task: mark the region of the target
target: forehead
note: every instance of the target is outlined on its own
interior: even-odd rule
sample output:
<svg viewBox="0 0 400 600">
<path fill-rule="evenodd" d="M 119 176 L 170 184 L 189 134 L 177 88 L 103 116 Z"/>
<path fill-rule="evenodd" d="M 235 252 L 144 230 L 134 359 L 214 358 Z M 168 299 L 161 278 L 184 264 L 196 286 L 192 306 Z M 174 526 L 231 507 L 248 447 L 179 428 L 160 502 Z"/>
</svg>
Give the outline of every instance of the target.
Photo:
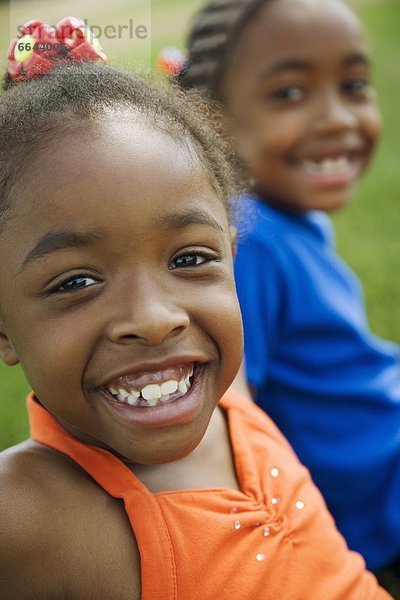
<svg viewBox="0 0 400 600">
<path fill-rule="evenodd" d="M 50 229 L 68 225 L 73 228 L 83 222 L 88 226 L 96 225 L 102 221 L 118 226 L 119 221 L 130 219 L 130 224 L 138 230 L 148 227 L 150 221 L 173 209 L 205 205 L 209 211 L 226 215 L 225 207 L 214 190 L 200 161 L 192 147 L 139 120 L 123 121 L 113 117 L 106 121 L 93 127 L 67 133 L 64 137 L 51 141 L 47 147 L 38 154 L 17 190 L 11 215 L 11 229 L 20 228 L 29 224 L 29 232 L 33 236 Z"/>
<path fill-rule="evenodd" d="M 89 189 L 98 185 L 100 180 L 103 184 L 109 181 L 111 171 L 113 183 L 122 189 L 124 183 L 129 186 L 154 189 L 160 186 L 166 186 L 172 180 L 182 185 L 189 179 L 198 181 L 204 178 L 200 162 L 192 145 L 185 139 L 179 140 L 171 135 L 158 129 L 141 117 L 110 114 L 109 118 L 67 132 L 50 141 L 49 145 L 41 150 L 31 172 L 32 179 L 35 185 L 41 188 L 44 195 L 49 187 L 58 186 L 57 190 L 74 187 Z"/>
<path fill-rule="evenodd" d="M 363 33 L 359 21 L 349 7 L 340 0 L 267 0 L 264 5 L 256 14 L 255 18 L 250 21 L 243 31 L 234 50 L 231 62 L 231 74 L 241 67 L 250 75 L 262 71 L 265 65 L 286 58 L 298 57 L 300 53 L 311 60 L 322 60 L 345 53 L 359 51 L 364 45 Z"/>
</svg>

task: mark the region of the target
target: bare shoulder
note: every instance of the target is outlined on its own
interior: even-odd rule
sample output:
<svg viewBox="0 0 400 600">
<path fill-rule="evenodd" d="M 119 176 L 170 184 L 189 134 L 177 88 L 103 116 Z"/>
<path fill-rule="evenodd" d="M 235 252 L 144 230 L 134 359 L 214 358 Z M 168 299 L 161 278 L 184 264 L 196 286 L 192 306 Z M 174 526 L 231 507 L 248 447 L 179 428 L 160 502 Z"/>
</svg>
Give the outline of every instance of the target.
<svg viewBox="0 0 400 600">
<path fill-rule="evenodd" d="M 26 539 L 41 523 L 41 518 L 45 518 L 50 501 L 49 488 L 53 487 L 57 488 L 57 466 L 58 460 L 51 451 L 30 440 L 29 440 L 0 453 L 0 519 L 2 533 L 6 532 L 10 534 L 21 533 Z"/>
<path fill-rule="evenodd" d="M 53 590 L 57 596 L 57 583 L 52 568 L 42 572 L 40 565 L 45 561 L 51 562 L 56 542 L 54 527 L 49 527 L 49 523 L 54 523 L 55 504 L 57 500 L 59 485 L 57 481 L 57 464 L 59 460 L 51 451 L 31 441 L 27 441 L 19 445 L 11 448 L 0 454 L 0 550 L 0 588 L 4 597 L 8 600 L 28 598 L 29 592 L 34 597 L 48 598 L 47 588 Z"/>
<path fill-rule="evenodd" d="M 114 594 L 117 589 L 119 598 L 140 598 L 140 565 L 138 548 L 122 504 L 109 496 L 82 470 L 66 456 L 31 440 L 0 453 L 0 587 L 2 600 L 48 599 L 79 598 L 115 598 Z"/>
<path fill-rule="evenodd" d="M 0 454 L 0 500 L 2 511 L 0 511 L 0 520 L 4 519 L 6 513 L 9 518 L 7 521 L 8 527 L 18 526 L 20 522 L 24 522 L 24 529 L 28 532 L 26 525 L 26 517 L 35 515 L 34 523 L 40 524 L 40 519 L 48 516 L 48 511 L 52 506 L 56 506 L 57 496 L 62 493 L 64 488 L 72 483 L 79 484 L 76 489 L 82 485 L 82 475 L 71 461 L 57 452 L 31 440 L 28 440 L 1 453 Z M 71 491 L 76 488 L 73 484 Z"/>
</svg>

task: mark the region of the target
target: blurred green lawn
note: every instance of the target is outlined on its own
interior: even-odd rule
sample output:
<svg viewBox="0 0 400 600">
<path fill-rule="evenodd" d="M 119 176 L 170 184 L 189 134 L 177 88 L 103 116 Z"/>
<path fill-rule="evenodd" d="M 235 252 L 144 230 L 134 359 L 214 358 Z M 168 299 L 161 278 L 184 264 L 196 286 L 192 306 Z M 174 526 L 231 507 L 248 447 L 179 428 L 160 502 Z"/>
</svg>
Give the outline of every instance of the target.
<svg viewBox="0 0 400 600">
<path fill-rule="evenodd" d="M 372 41 L 371 49 L 375 67 L 375 78 L 385 125 L 383 140 L 371 171 L 362 183 L 351 206 L 334 218 L 338 234 L 339 251 L 361 278 L 365 286 L 368 311 L 373 330 L 381 336 L 400 341 L 400 280 L 398 276 L 400 261 L 399 211 L 397 205 L 400 200 L 400 119 L 398 105 L 400 94 L 400 46 L 399 39 L 400 3 L 396 0 L 366 0 L 357 3 L 357 8 Z M 9 368 L 0 364 L 0 450 L 25 438 L 28 432 L 25 410 L 25 397 L 29 389 L 18 367 Z M 173 43 L 181 44 L 188 17 L 201 4 L 201 0 L 152 0 L 152 57 L 156 56 L 161 46 Z M 5 28 L 5 5 L 0 3 L 0 21 L 2 25 L 0 44 L 2 48 L 8 43 Z M 121 2 L 127 14 L 117 13 L 121 21 L 129 15 L 129 3 Z M 101 6 L 110 4 L 99 2 L 98 11 L 101 20 Z M 119 5 L 118 0 L 112 6 L 115 15 Z M 101 41 L 107 52 L 106 41 Z M 131 58 L 126 54 L 124 62 Z"/>
</svg>

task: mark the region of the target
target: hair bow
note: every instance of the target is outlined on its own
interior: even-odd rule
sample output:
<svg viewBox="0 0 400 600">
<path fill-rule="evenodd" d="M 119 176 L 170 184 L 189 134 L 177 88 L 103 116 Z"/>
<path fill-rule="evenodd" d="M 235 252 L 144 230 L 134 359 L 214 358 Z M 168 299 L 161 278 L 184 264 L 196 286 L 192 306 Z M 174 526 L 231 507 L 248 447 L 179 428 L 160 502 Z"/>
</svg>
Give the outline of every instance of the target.
<svg viewBox="0 0 400 600">
<path fill-rule="evenodd" d="M 67 17 L 59 21 L 57 25 L 53 27 L 38 20 L 31 20 L 19 29 L 22 36 L 13 40 L 10 45 L 8 55 L 8 72 L 11 79 L 18 81 L 37 77 L 53 68 L 62 60 L 72 60 L 86 62 L 93 62 L 99 59 L 106 63 L 108 59 L 102 49 L 99 41 L 82 20 L 76 17 Z"/>
<path fill-rule="evenodd" d="M 162 49 L 156 60 L 156 65 L 159 70 L 167 75 L 174 76 L 178 75 L 186 68 L 187 64 L 187 58 L 185 54 L 179 49 L 173 46 Z"/>
</svg>

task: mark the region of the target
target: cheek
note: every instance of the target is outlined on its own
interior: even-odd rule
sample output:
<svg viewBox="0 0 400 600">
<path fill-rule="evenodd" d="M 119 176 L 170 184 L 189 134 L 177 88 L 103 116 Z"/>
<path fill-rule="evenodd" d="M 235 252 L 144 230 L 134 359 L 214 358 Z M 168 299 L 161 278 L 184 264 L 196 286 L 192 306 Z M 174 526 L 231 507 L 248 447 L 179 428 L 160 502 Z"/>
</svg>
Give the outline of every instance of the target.
<svg viewBox="0 0 400 600">
<path fill-rule="evenodd" d="M 241 353 L 243 346 L 243 335 L 242 318 L 238 299 L 235 288 L 233 287 L 229 298 L 224 301 L 221 307 L 221 312 L 224 316 L 223 321 L 218 323 L 225 333 L 226 337 L 230 339 L 229 343 L 231 343 L 235 346 L 239 347 Z"/>
<path fill-rule="evenodd" d="M 381 119 L 380 114 L 377 107 L 371 106 L 365 113 L 363 116 L 364 129 L 373 149 L 377 143 L 379 139 L 381 131 Z"/>
<path fill-rule="evenodd" d="M 54 391 L 54 387 L 60 390 L 79 386 L 80 376 L 87 354 L 86 342 L 89 336 L 84 323 L 70 322 L 64 323 L 59 319 L 40 318 L 39 314 L 22 305 L 20 311 L 13 318 L 10 329 L 13 342 L 22 367 L 31 386 L 38 394 L 46 392 L 48 387 Z M 25 331 L 29 331 L 29 336 L 26 335 Z"/>
<path fill-rule="evenodd" d="M 248 165 L 252 162 L 257 139 L 256 132 L 252 124 L 253 123 L 243 122 L 239 123 L 235 121 L 229 132 L 230 137 L 234 140 L 235 150 L 237 155 L 244 164 Z"/>
<path fill-rule="evenodd" d="M 288 118 L 281 115 L 270 116 L 261 112 L 253 131 L 252 140 L 252 159 L 254 163 L 264 162 L 264 168 L 268 166 L 268 161 L 280 161 L 292 153 L 302 137 L 302 133 L 298 119 Z"/>
<path fill-rule="evenodd" d="M 241 362 L 243 351 L 243 335 L 242 318 L 235 287 L 233 280 L 229 287 L 229 289 L 219 296 L 214 298 L 213 303 L 212 317 L 215 338 L 221 350 L 223 362 L 229 367 L 229 377 L 235 376 Z"/>
<path fill-rule="evenodd" d="M 253 164 L 257 156 L 265 145 L 269 145 L 270 130 L 270 126 L 268 117 L 265 113 L 264 107 L 256 106 L 253 99 L 249 99 L 246 106 L 251 106 L 251 109 L 239 109 L 238 107 L 229 114 L 231 125 L 229 133 L 234 141 L 237 154 L 243 162 L 247 165 Z"/>
<path fill-rule="evenodd" d="M 286 137 L 276 132 L 273 127 L 270 131 L 267 127 L 259 130 L 253 141 L 253 145 L 251 153 L 247 162 L 250 171 L 257 180 L 261 180 L 266 178 L 274 180 L 275 178 L 280 176 L 281 169 L 286 167 L 286 163 L 288 152 L 288 142 Z"/>
<path fill-rule="evenodd" d="M 213 339 L 220 349 L 221 353 L 229 354 L 233 355 L 237 354 L 241 355 L 243 348 L 243 342 L 242 319 L 234 281 L 232 273 L 228 279 L 211 289 L 206 287 L 196 295 L 196 303 L 197 309 L 192 312 L 194 321 L 199 323 L 202 329 Z"/>
</svg>

